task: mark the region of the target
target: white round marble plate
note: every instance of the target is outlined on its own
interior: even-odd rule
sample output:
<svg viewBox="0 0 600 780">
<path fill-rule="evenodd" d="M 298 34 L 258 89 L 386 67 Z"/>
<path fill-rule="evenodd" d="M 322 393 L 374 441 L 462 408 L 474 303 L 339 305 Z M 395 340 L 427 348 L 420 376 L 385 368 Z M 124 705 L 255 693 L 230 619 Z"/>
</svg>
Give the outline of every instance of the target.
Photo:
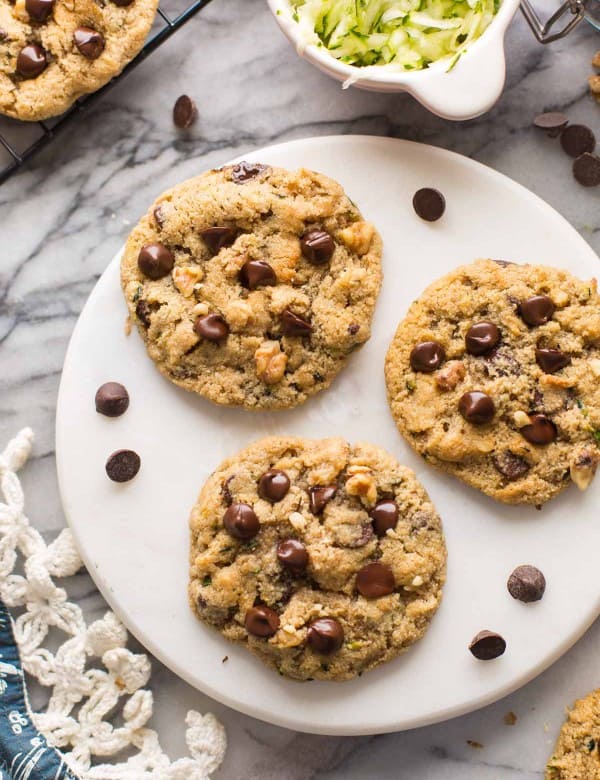
<svg viewBox="0 0 600 780">
<path fill-rule="evenodd" d="M 154 368 L 137 333 L 125 334 L 126 309 L 119 286 L 119 258 L 114 259 L 94 290 L 75 328 L 64 366 L 57 411 L 57 464 L 64 509 L 88 568 L 104 596 L 137 638 L 174 672 L 209 695 L 242 712 L 293 729 L 326 734 L 366 734 L 411 728 L 463 714 L 500 698 L 532 679 L 567 650 L 583 633 L 600 611 L 600 588 L 598 500 L 600 480 L 583 494 L 573 486 L 541 510 L 504 506 L 435 471 L 414 455 L 398 434 L 387 407 L 383 371 L 384 355 L 398 322 L 413 299 L 431 281 L 456 265 L 483 256 L 562 266 L 585 279 L 599 273 L 598 258 L 569 224 L 540 199 L 505 177 L 473 161 L 441 149 L 393 139 L 345 136 L 297 140 L 247 155 L 247 159 L 288 167 L 307 166 L 335 177 L 381 231 L 385 243 L 384 280 L 371 339 L 329 389 L 295 410 L 266 413 L 219 408 L 172 385 Z M 193 618 L 186 600 L 188 564 L 188 514 L 204 480 L 223 458 L 260 436 L 276 433 L 320 437 L 340 434 L 352 441 L 367 439 L 386 448 L 414 470 L 425 485 L 443 518 L 449 553 L 448 579 L 443 603 L 424 639 L 402 656 L 353 681 L 297 683 L 281 678 L 244 650 L 229 643 Z M 542 568 L 549 582 L 544 600 L 528 607 L 510 598 L 504 585 L 512 568 L 529 562 Z M 107 380 L 118 380 L 128 387 L 132 405 L 123 417 L 111 420 L 94 412 L 94 393 Z M 108 481 L 103 468 L 108 454 L 125 446 L 141 454 L 142 468 L 135 480 L 122 486 Z M 422 186 L 436 186 L 447 196 L 447 212 L 440 222 L 429 225 L 415 216 L 411 204 L 413 193 Z M 474 634 L 484 628 L 501 632 L 509 643 L 504 657 L 488 663 L 475 661 L 466 647 Z"/>
</svg>

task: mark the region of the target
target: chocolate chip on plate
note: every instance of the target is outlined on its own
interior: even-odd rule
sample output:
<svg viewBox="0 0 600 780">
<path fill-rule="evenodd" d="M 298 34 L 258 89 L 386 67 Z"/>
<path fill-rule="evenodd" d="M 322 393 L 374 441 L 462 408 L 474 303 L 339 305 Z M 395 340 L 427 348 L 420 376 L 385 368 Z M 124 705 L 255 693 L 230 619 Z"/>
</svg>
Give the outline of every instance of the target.
<svg viewBox="0 0 600 780">
<path fill-rule="evenodd" d="M 113 381 L 102 384 L 98 389 L 95 396 L 95 407 L 97 412 L 109 417 L 117 417 L 122 415 L 127 409 L 129 405 L 129 396 L 127 390 L 122 384 Z"/>
<path fill-rule="evenodd" d="M 325 506 L 335 495 L 337 491 L 337 486 L 334 485 L 330 486 L 314 486 L 309 489 L 309 504 L 311 513 L 318 516 L 323 510 Z"/>
<path fill-rule="evenodd" d="M 25 46 L 20 52 L 17 58 L 16 65 L 16 72 L 21 76 L 26 79 L 34 78 L 41 74 L 47 67 L 47 62 L 46 53 L 42 46 L 33 43 Z"/>
<path fill-rule="evenodd" d="M 176 127 L 180 129 L 189 129 L 194 123 L 197 117 L 197 109 L 195 103 L 188 95 L 184 94 L 177 98 L 173 108 L 173 121 Z"/>
<path fill-rule="evenodd" d="M 237 231 L 231 227 L 219 226 L 215 226 L 201 230 L 200 234 L 206 244 L 213 255 L 216 255 L 221 249 L 234 243 L 237 235 Z"/>
<path fill-rule="evenodd" d="M 533 123 L 536 127 L 545 131 L 549 137 L 558 137 L 566 126 L 568 125 L 568 119 L 562 112 L 546 112 L 535 117 Z"/>
<path fill-rule="evenodd" d="M 225 512 L 223 516 L 223 524 L 227 532 L 232 536 L 237 539 L 245 541 L 252 539 L 257 535 L 260 529 L 260 523 L 257 516 L 251 506 L 243 503 L 232 503 Z"/>
<path fill-rule="evenodd" d="M 421 188 L 413 195 L 413 207 L 417 215 L 422 219 L 431 222 L 439 220 L 443 215 L 445 211 L 446 203 L 444 195 L 436 189 L 432 188 Z"/>
<path fill-rule="evenodd" d="M 25 9 L 30 17 L 37 22 L 44 22 L 52 12 L 56 0 L 25 0 Z"/>
<path fill-rule="evenodd" d="M 284 471 L 276 469 L 271 469 L 264 473 L 260 478 L 258 482 L 258 492 L 261 497 L 271 503 L 276 503 L 282 500 L 288 493 L 290 486 L 290 479 Z"/>
<path fill-rule="evenodd" d="M 114 452 L 110 455 L 105 465 L 105 469 L 108 477 L 113 481 L 121 483 L 132 480 L 137 474 L 140 468 L 141 462 L 139 455 L 134 450 L 122 449 Z"/>
<path fill-rule="evenodd" d="M 393 593 L 395 586 L 394 576 L 392 570 L 388 565 L 378 562 L 375 562 L 364 565 L 358 572 L 356 578 L 356 586 L 359 593 L 366 598 L 372 599 L 381 597 Z"/>
<path fill-rule="evenodd" d="M 519 303 L 517 309 L 519 315 L 527 325 L 534 327 L 547 323 L 552 317 L 555 310 L 555 306 L 551 298 L 545 295 L 536 295 Z"/>
<path fill-rule="evenodd" d="M 302 255 L 311 263 L 315 265 L 322 265 L 327 263 L 331 258 L 335 250 L 335 243 L 331 235 L 323 230 L 314 229 L 308 232 L 303 235 L 300 240 Z"/>
<path fill-rule="evenodd" d="M 574 177 L 582 186 L 589 187 L 594 187 L 600 185 L 600 158 L 590 153 L 586 152 L 575 159 L 573 163 L 573 173 Z"/>
<path fill-rule="evenodd" d="M 536 361 L 540 367 L 545 373 L 550 374 L 554 373 L 570 364 L 571 362 L 571 357 L 559 350 L 547 348 L 539 348 L 535 350 Z"/>
<path fill-rule="evenodd" d="M 412 350 L 410 354 L 410 363 L 413 370 L 417 372 L 427 373 L 431 373 L 438 369 L 446 358 L 446 354 L 442 345 L 435 341 L 426 341 L 417 344 Z"/>
<path fill-rule="evenodd" d="M 245 618 L 245 627 L 248 633 L 261 638 L 268 638 L 274 635 L 277 631 L 280 624 L 280 620 L 278 614 L 272 609 L 264 605 L 261 605 L 250 608 L 246 613 Z"/>
<path fill-rule="evenodd" d="M 158 243 L 144 245 L 138 254 L 138 266 L 140 270 L 144 275 L 153 280 L 157 280 L 169 274 L 173 268 L 175 260 L 173 255 L 169 249 L 162 244 Z"/>
<path fill-rule="evenodd" d="M 493 323 L 485 321 L 481 321 L 473 324 L 468 330 L 465 337 L 466 350 L 469 354 L 477 356 L 483 355 L 491 351 L 499 344 L 501 336 L 498 327 Z"/>
<path fill-rule="evenodd" d="M 458 406 L 460 413 L 467 421 L 477 425 L 481 425 L 489 422 L 493 419 L 495 412 L 495 404 L 491 397 L 480 391 L 466 392 L 460 399 Z"/>
<path fill-rule="evenodd" d="M 546 586 L 546 581 L 544 575 L 537 567 L 530 565 L 521 565 L 516 567 L 509 577 L 507 583 L 507 588 L 511 596 L 515 599 L 527 603 L 538 601 L 543 597 Z"/>
<path fill-rule="evenodd" d="M 277 547 L 277 557 L 280 562 L 285 568 L 298 573 L 304 571 L 307 566 L 309 558 L 307 550 L 304 544 L 300 541 L 296 539 L 287 539 L 280 542 Z"/>
<path fill-rule="evenodd" d="M 246 161 L 242 161 L 234 166 L 232 169 L 232 179 L 236 184 L 241 184 L 256 177 L 266 170 L 267 170 L 268 166 L 258 163 L 251 163 Z"/>
<path fill-rule="evenodd" d="M 388 529 L 395 529 L 398 519 L 398 509 L 396 503 L 390 499 L 385 499 L 378 502 L 370 512 L 373 528 L 378 537 L 384 537 Z"/>
<path fill-rule="evenodd" d="M 561 145 L 564 151 L 571 157 L 576 158 L 587 152 L 590 153 L 594 151 L 596 145 L 596 141 L 594 133 L 587 125 L 575 124 L 566 127 L 562 132 L 560 139 Z"/>
<path fill-rule="evenodd" d="M 528 463 L 520 456 L 508 451 L 497 453 L 492 457 L 492 462 L 494 466 L 504 477 L 510 481 L 514 481 L 521 478 L 529 471 L 530 467 Z"/>
<path fill-rule="evenodd" d="M 342 647 L 344 640 L 344 632 L 342 627 L 337 620 L 330 618 L 318 618 L 309 625 L 307 633 L 307 641 L 312 650 L 323 655 L 330 655 L 336 652 Z"/>
<path fill-rule="evenodd" d="M 277 277 L 272 267 L 266 261 L 256 260 L 248 260 L 242 267 L 239 272 L 239 280 L 243 287 L 253 290 L 261 286 L 271 286 L 277 284 Z"/>
<path fill-rule="evenodd" d="M 506 646 L 506 642 L 500 634 L 486 630 L 482 630 L 474 637 L 469 645 L 469 649 L 475 658 L 485 661 L 497 658 L 505 652 Z"/>
<path fill-rule="evenodd" d="M 544 445 L 551 443 L 557 438 L 557 429 L 554 423 L 548 418 L 541 414 L 530 415 L 530 424 L 524 426 L 519 429 L 522 436 L 528 441 L 533 444 Z"/>
<path fill-rule="evenodd" d="M 194 324 L 194 331 L 201 337 L 209 342 L 218 343 L 222 342 L 228 337 L 229 331 L 229 327 L 223 316 L 213 313 L 197 318 Z"/>
<path fill-rule="evenodd" d="M 105 40 L 102 34 L 92 28 L 86 27 L 77 27 L 73 34 L 73 40 L 80 53 L 89 60 L 94 60 L 100 57 L 105 47 Z"/>
<path fill-rule="evenodd" d="M 286 309 L 281 313 L 280 320 L 283 334 L 289 336 L 307 336 L 311 334 L 313 330 L 313 327 L 310 322 L 295 314 L 288 309 Z"/>
</svg>

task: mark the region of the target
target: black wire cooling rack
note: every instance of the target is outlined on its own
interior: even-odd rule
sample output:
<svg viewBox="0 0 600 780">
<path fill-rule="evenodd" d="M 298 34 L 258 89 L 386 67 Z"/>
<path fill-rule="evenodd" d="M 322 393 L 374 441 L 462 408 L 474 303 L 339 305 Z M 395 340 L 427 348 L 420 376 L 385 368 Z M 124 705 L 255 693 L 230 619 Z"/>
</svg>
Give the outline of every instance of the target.
<svg viewBox="0 0 600 780">
<path fill-rule="evenodd" d="M 66 127 L 126 76 L 149 55 L 181 28 L 186 22 L 203 8 L 207 6 L 211 0 L 195 0 L 182 11 L 169 13 L 166 9 L 170 0 L 163 0 L 158 9 L 154 26 L 145 44 L 137 56 L 125 67 L 121 73 L 97 91 L 80 98 L 61 116 L 46 121 L 34 122 L 23 122 L 5 117 L 0 118 L 0 185 L 20 168 L 34 155 L 49 144 Z"/>
</svg>

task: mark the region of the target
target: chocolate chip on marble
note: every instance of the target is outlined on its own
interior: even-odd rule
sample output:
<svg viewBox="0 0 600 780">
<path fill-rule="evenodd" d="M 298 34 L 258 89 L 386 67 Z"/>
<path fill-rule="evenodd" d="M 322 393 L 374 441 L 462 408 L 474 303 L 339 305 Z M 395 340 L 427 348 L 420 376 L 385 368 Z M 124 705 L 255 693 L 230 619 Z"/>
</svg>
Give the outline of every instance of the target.
<svg viewBox="0 0 600 780">
<path fill-rule="evenodd" d="M 238 184 L 242 184 L 258 176 L 269 168 L 268 166 L 258 163 L 252 163 L 243 161 L 232 167 L 232 180 Z"/>
<path fill-rule="evenodd" d="M 126 482 L 131 480 L 136 476 L 139 471 L 141 463 L 140 457 L 134 450 L 122 449 L 114 452 L 110 455 L 105 465 L 105 469 L 108 477 L 113 481 L 120 483 Z"/>
<path fill-rule="evenodd" d="M 29 79 L 34 78 L 41 74 L 47 67 L 47 62 L 46 53 L 42 46 L 34 43 L 25 46 L 18 55 L 16 63 L 16 72 L 25 79 Z"/>
<path fill-rule="evenodd" d="M 485 321 L 481 321 L 472 325 L 468 330 L 465 337 L 466 350 L 470 354 L 476 356 L 484 355 L 492 350 L 499 344 L 501 336 L 500 331 L 494 323 Z"/>
<path fill-rule="evenodd" d="M 571 363 L 571 357 L 559 350 L 546 348 L 539 348 L 535 350 L 536 361 L 542 370 L 548 374 L 552 374 L 565 367 Z"/>
<path fill-rule="evenodd" d="M 167 247 L 160 243 L 154 243 L 143 246 L 138 255 L 138 266 L 140 270 L 144 275 L 153 280 L 157 280 L 165 276 L 170 273 L 174 266 L 174 257 L 172 253 Z"/>
<path fill-rule="evenodd" d="M 575 159 L 573 163 L 573 175 L 577 182 L 586 187 L 595 187 L 600 185 L 600 158 L 595 155 L 586 152 Z"/>
<path fill-rule="evenodd" d="M 97 412 L 109 417 L 118 417 L 125 413 L 129 405 L 129 395 L 126 389 L 122 384 L 112 381 L 103 384 L 99 387 L 95 395 L 95 407 Z"/>
<path fill-rule="evenodd" d="M 521 478 L 529 471 L 530 467 L 528 463 L 520 456 L 507 450 L 496 454 L 492 458 L 492 462 L 497 471 L 509 481 L 515 481 Z"/>
<path fill-rule="evenodd" d="M 395 582 L 392 570 L 388 565 L 378 562 L 374 562 L 364 565 L 358 572 L 356 578 L 356 586 L 359 593 L 366 598 L 373 599 L 392 594 L 395 588 Z"/>
<path fill-rule="evenodd" d="M 250 505 L 242 503 L 232 503 L 225 512 L 223 516 L 223 524 L 227 532 L 234 538 L 245 541 L 252 539 L 257 535 L 260 529 L 260 523 L 256 514 Z"/>
<path fill-rule="evenodd" d="M 486 630 L 482 630 L 474 637 L 469 645 L 469 649 L 475 658 L 485 661 L 497 658 L 505 652 L 506 646 L 506 642 L 500 634 Z"/>
<path fill-rule="evenodd" d="M 295 314 L 288 309 L 287 309 L 282 312 L 280 318 L 281 326 L 283 334 L 287 336 L 308 336 L 313 332 L 313 327 L 310 322 Z"/>
<path fill-rule="evenodd" d="M 204 316 L 198 317 L 195 322 L 193 327 L 198 336 L 210 342 L 216 343 L 220 343 L 227 339 L 229 332 L 229 327 L 223 316 L 213 313 Z"/>
<path fill-rule="evenodd" d="M 519 302 L 517 309 L 519 315 L 527 325 L 534 327 L 547 323 L 552 317 L 555 310 L 555 306 L 551 298 L 545 295 L 537 295 Z"/>
<path fill-rule="evenodd" d="M 560 139 L 561 145 L 564 151 L 571 157 L 576 158 L 585 153 L 591 153 L 595 150 L 596 142 L 595 135 L 591 129 L 585 125 L 577 124 L 567 126 L 562 132 Z"/>
<path fill-rule="evenodd" d="M 307 567 L 309 558 L 307 549 L 303 543 L 296 539 L 290 538 L 280 542 L 277 547 L 277 557 L 281 564 L 287 569 L 297 573 L 304 571 Z"/>
<path fill-rule="evenodd" d="M 410 354 L 410 363 L 413 370 L 417 372 L 427 373 L 431 373 L 438 369 L 446 358 L 446 354 L 442 345 L 435 341 L 426 341 L 417 344 L 412 350 Z"/>
<path fill-rule="evenodd" d="M 216 255 L 221 249 L 234 243 L 237 235 L 237 231 L 231 227 L 221 226 L 215 226 L 201 230 L 200 234 L 206 244 L 213 255 Z"/>
<path fill-rule="evenodd" d="M 338 486 L 332 485 L 330 486 L 314 486 L 309 488 L 309 504 L 311 513 L 315 515 L 321 514 L 325 506 L 336 494 Z"/>
<path fill-rule="evenodd" d="M 173 108 L 173 121 L 176 127 L 180 129 L 189 129 L 194 123 L 197 117 L 197 109 L 195 103 L 188 95 L 184 94 L 177 98 Z"/>
<path fill-rule="evenodd" d="M 89 60 L 94 60 L 100 57 L 105 47 L 105 41 L 104 37 L 100 32 L 88 27 L 77 27 L 73 34 L 73 40 L 80 53 Z"/>
<path fill-rule="evenodd" d="M 151 310 L 149 304 L 143 298 L 137 301 L 135 310 L 137 318 L 141 321 L 145 328 L 149 328 L 150 324 L 150 318 L 149 318 Z"/>
<path fill-rule="evenodd" d="M 246 612 L 244 624 L 247 632 L 257 637 L 264 638 L 268 638 L 274 635 L 279 628 L 280 622 L 278 614 L 272 609 L 264 605 L 260 605 L 251 608 Z"/>
<path fill-rule="evenodd" d="M 336 620 L 332 618 L 318 618 L 309 625 L 307 633 L 307 641 L 312 650 L 323 655 L 330 655 L 336 652 L 342 647 L 344 640 L 344 632 L 340 623 Z"/>
<path fill-rule="evenodd" d="M 327 231 L 316 229 L 307 232 L 301 237 L 300 242 L 302 255 L 313 265 L 324 265 L 330 260 L 335 250 L 335 243 L 333 238 Z"/>
<path fill-rule="evenodd" d="M 520 565 L 514 569 L 507 581 L 507 589 L 512 597 L 525 603 L 529 603 L 541 600 L 544 594 L 546 586 L 546 581 L 544 575 L 537 567 L 530 565 Z"/>
<path fill-rule="evenodd" d="M 276 503 L 282 500 L 287 494 L 290 488 L 290 480 L 288 476 L 284 471 L 276 469 L 270 469 L 261 476 L 258 483 L 258 492 L 261 497 L 271 503 Z"/>
<path fill-rule="evenodd" d="M 490 422 L 493 418 L 496 410 L 494 402 L 490 396 L 480 391 L 466 392 L 460 399 L 458 406 L 460 413 L 467 421 L 477 425 L 481 425 Z"/>
<path fill-rule="evenodd" d="M 56 0 L 25 0 L 25 9 L 30 17 L 37 22 L 44 22 L 51 14 Z"/>
<path fill-rule="evenodd" d="M 546 132 L 548 136 L 553 138 L 558 137 L 568 124 L 568 119 L 562 112 L 545 112 L 535 117 L 533 123 L 536 127 Z"/>
<path fill-rule="evenodd" d="M 248 260 L 241 268 L 239 274 L 239 279 L 242 286 L 248 289 L 253 290 L 261 286 L 271 286 L 277 284 L 277 277 L 271 265 L 265 261 L 257 260 Z"/>
<path fill-rule="evenodd" d="M 413 207 L 417 215 L 424 220 L 431 222 L 439 220 L 443 216 L 446 206 L 445 196 L 435 188 L 421 188 L 413 195 Z"/>
<path fill-rule="evenodd" d="M 541 414 L 530 415 L 530 424 L 524 426 L 519 429 L 522 436 L 528 441 L 533 444 L 544 445 L 551 443 L 557 438 L 557 429 L 554 423 L 548 418 Z"/>
<path fill-rule="evenodd" d="M 378 537 L 382 537 L 386 535 L 387 530 L 396 528 L 399 513 L 396 503 L 390 499 L 385 499 L 378 502 L 370 512 L 373 528 Z"/>
</svg>

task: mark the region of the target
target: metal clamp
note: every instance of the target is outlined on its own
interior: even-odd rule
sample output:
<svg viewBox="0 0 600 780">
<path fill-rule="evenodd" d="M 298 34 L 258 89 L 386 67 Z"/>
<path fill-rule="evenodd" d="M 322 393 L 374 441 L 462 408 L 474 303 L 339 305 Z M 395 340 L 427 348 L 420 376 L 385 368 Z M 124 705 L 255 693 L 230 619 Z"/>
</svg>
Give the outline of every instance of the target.
<svg viewBox="0 0 600 780">
<path fill-rule="evenodd" d="M 520 7 L 525 18 L 538 41 L 543 44 L 547 44 L 562 38 L 570 32 L 581 22 L 585 15 L 585 8 L 586 0 L 566 0 L 546 22 L 542 21 L 529 0 L 521 0 Z M 559 30 L 554 31 L 561 19 L 570 12 L 572 18 Z"/>
</svg>

